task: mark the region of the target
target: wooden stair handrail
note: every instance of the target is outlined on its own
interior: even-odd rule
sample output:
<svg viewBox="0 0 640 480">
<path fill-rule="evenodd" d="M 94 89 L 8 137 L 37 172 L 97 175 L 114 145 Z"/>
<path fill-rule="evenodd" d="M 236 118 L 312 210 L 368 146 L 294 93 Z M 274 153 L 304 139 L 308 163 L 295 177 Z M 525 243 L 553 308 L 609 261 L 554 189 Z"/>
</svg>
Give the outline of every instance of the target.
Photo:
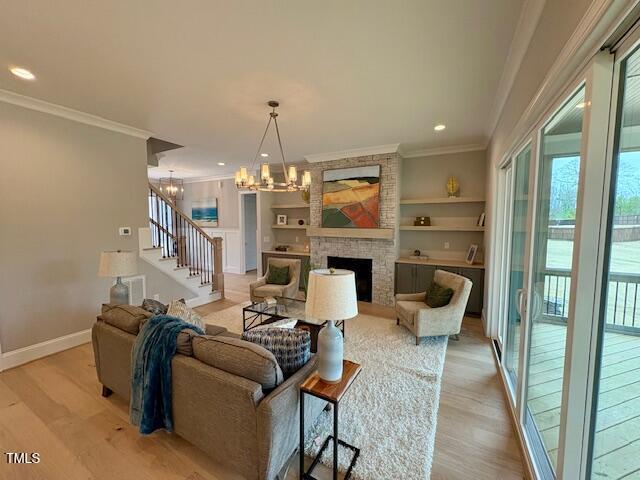
<svg viewBox="0 0 640 480">
<path fill-rule="evenodd" d="M 162 199 L 169 205 L 170 205 L 177 215 L 178 215 L 185 221 L 193 227 L 211 243 L 215 243 L 214 238 L 222 238 L 220 237 L 211 237 L 199 226 L 179 209 L 178 209 L 176 205 L 158 189 L 151 183 L 149 181 L 149 187 L 156 195 Z"/>
<path fill-rule="evenodd" d="M 167 229 L 160 224 L 156 221 L 154 219 L 150 218 L 149 221 L 159 229 L 166 233 L 167 235 L 173 239 L 174 239 L 177 237 Z"/>
</svg>

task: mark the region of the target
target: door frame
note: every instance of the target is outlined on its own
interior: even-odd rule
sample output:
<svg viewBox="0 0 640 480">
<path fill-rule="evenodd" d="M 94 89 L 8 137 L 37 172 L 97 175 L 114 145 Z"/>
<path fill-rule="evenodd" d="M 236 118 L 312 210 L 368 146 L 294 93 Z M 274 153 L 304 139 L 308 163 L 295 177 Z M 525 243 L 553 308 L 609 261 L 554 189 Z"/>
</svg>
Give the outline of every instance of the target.
<svg viewBox="0 0 640 480">
<path fill-rule="evenodd" d="M 256 195 L 256 268 L 258 269 L 261 267 L 259 242 L 259 238 L 260 230 L 259 232 L 258 197 L 257 192 L 253 191 L 239 191 L 239 228 L 241 245 L 240 264 L 242 274 L 246 274 L 246 266 L 245 243 L 246 235 L 244 223 L 244 208 L 246 195 Z"/>
</svg>

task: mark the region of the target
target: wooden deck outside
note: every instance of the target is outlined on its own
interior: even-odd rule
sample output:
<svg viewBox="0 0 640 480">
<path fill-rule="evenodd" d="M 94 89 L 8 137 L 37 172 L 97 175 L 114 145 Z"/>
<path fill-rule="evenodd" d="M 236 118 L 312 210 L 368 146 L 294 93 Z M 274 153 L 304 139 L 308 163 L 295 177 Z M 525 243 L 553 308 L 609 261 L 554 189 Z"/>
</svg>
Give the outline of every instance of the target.
<svg viewBox="0 0 640 480">
<path fill-rule="evenodd" d="M 602 373 L 601 377 L 592 478 L 623 479 L 640 479 L 640 336 L 607 332 L 605 336 Z M 557 455 L 563 370 L 565 352 L 566 326 L 538 322 L 534 327 L 535 332 L 532 338 L 528 392 L 528 406 L 554 464 Z"/>
</svg>

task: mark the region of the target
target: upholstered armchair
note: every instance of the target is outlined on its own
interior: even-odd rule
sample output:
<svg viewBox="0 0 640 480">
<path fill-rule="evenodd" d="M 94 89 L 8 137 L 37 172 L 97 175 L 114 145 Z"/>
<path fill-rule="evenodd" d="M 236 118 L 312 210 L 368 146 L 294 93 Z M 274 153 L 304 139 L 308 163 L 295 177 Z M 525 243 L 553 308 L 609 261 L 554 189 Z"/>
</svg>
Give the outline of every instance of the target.
<svg viewBox="0 0 640 480">
<path fill-rule="evenodd" d="M 416 337 L 416 345 L 420 345 L 420 338 L 429 336 L 456 335 L 460 332 L 461 326 L 472 285 L 471 281 L 465 277 L 441 270 L 435 270 L 434 282 L 444 287 L 451 288 L 454 292 L 449 304 L 438 308 L 431 308 L 425 303 L 426 297 L 426 292 L 411 294 L 396 294 L 395 308 L 397 317 L 397 325 L 401 324 L 410 330 Z"/>
<path fill-rule="evenodd" d="M 268 265 L 265 275 L 250 284 L 250 297 L 252 301 L 257 302 L 263 301 L 267 297 L 274 297 L 278 296 L 290 298 L 295 298 L 299 288 L 299 282 L 301 267 L 301 263 L 300 259 L 277 258 L 273 257 L 268 259 Z M 269 275 L 269 269 L 272 265 L 278 267 L 289 266 L 289 281 L 286 285 L 268 284 L 267 279 Z"/>
</svg>

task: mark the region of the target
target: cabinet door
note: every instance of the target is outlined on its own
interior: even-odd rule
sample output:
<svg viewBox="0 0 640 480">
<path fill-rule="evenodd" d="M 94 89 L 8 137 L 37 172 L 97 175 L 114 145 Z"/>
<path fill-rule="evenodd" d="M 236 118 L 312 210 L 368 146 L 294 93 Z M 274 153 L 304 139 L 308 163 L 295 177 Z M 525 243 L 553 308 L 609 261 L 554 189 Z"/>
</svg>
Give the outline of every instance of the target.
<svg viewBox="0 0 640 480">
<path fill-rule="evenodd" d="M 415 288 L 414 292 L 425 292 L 432 283 L 436 267 L 429 265 L 416 265 L 416 275 Z"/>
<path fill-rule="evenodd" d="M 415 293 L 415 265 L 409 264 L 400 263 L 396 263 L 396 272 L 395 293 Z"/>
<path fill-rule="evenodd" d="M 437 266 L 437 269 L 453 273 L 459 275 L 461 274 L 461 270 L 459 267 L 441 266 Z"/>
<path fill-rule="evenodd" d="M 483 295 L 484 269 L 461 268 L 461 275 L 471 280 L 473 283 L 467 306 L 466 310 L 468 313 L 481 314 L 483 305 Z"/>
</svg>

